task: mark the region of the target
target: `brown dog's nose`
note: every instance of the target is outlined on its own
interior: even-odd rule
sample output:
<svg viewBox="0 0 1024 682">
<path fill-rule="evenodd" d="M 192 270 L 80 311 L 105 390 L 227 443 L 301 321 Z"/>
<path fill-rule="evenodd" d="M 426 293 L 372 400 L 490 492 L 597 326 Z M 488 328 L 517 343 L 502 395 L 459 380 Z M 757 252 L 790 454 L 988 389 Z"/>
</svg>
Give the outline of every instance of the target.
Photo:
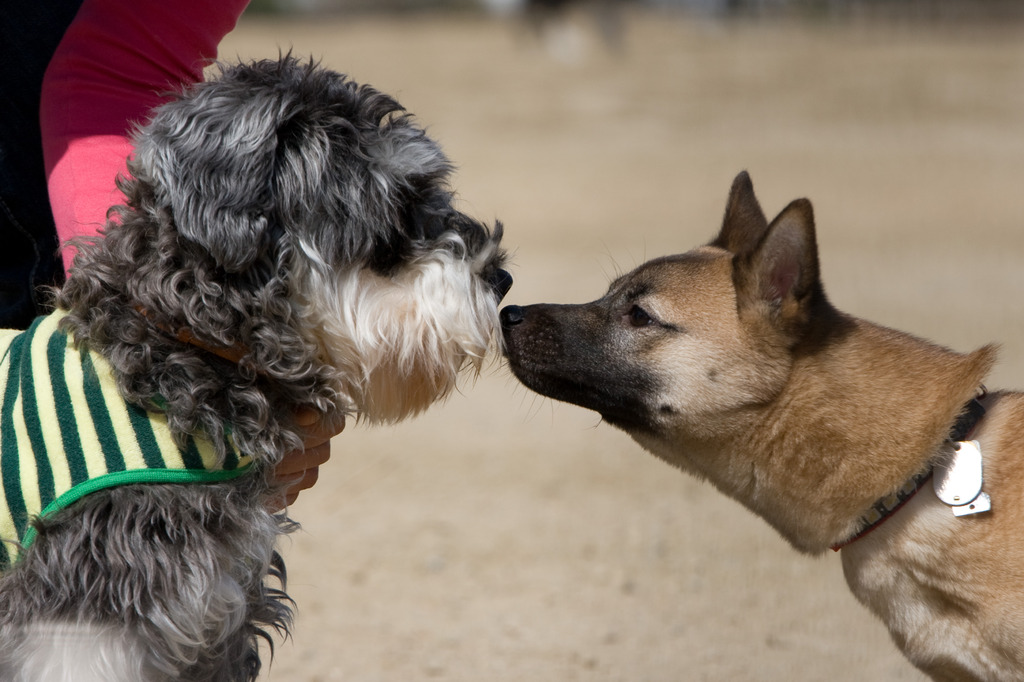
<svg viewBox="0 0 1024 682">
<path fill-rule="evenodd" d="M 517 325 L 523 322 L 525 318 L 524 311 L 520 306 L 514 305 L 508 305 L 500 311 L 500 318 L 502 327 L 509 328 Z"/>
</svg>

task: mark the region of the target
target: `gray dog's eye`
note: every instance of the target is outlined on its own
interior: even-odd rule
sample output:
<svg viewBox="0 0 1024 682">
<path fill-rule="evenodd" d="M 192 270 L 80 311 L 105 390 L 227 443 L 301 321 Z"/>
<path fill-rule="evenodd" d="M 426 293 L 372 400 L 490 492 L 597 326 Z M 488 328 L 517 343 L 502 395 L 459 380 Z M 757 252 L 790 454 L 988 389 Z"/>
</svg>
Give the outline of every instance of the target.
<svg viewBox="0 0 1024 682">
<path fill-rule="evenodd" d="M 643 309 L 637 305 L 633 305 L 627 314 L 626 317 L 630 325 L 634 327 L 645 327 L 654 323 L 653 318 Z"/>
</svg>

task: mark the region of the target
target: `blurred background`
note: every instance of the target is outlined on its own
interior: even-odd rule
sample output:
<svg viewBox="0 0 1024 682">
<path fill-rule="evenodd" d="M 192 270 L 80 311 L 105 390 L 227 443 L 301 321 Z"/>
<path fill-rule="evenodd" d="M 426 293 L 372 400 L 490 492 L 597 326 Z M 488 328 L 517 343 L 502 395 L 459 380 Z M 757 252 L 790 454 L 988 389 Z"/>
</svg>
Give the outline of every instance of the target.
<svg viewBox="0 0 1024 682">
<path fill-rule="evenodd" d="M 397 96 L 442 144 L 458 167 L 455 182 L 463 210 L 485 221 L 503 220 L 516 282 L 506 303 L 589 301 L 601 295 L 612 277 L 650 258 L 704 244 L 718 229 L 731 179 L 747 168 L 769 218 L 797 196 L 814 203 L 825 287 L 838 308 L 964 350 L 997 340 L 1003 351 L 989 388 L 1024 386 L 1024 3 L 1017 1 L 703 0 L 612 2 L 258 0 L 220 49 L 222 59 L 264 57 L 291 49 Z M 335 441 L 333 459 L 292 510 L 304 529 L 285 543 L 291 589 L 300 607 L 294 639 L 280 645 L 265 680 L 407 682 L 434 680 L 648 682 L 704 680 L 923 680 L 892 646 L 884 629 L 847 593 L 837 555 L 810 558 L 793 552 L 768 526 L 712 489 L 671 469 L 587 411 L 534 396 L 516 384 L 497 358 L 446 402 L 406 425 L 373 429 L 354 423 Z"/>
<path fill-rule="evenodd" d="M 888 20 L 898 16 L 920 20 L 957 20 L 972 18 L 988 21 L 999 20 L 1021 15 L 1020 3 L 1015 0 L 624 0 L 599 0 L 568 2 L 556 0 L 255 0 L 250 5 L 251 11 L 264 12 L 317 14 L 362 12 L 387 13 L 415 11 L 484 11 L 502 14 L 512 14 L 544 8 L 548 10 L 589 4 L 611 6 L 633 5 L 672 9 L 683 12 L 724 17 L 741 15 L 760 18 L 784 16 L 842 19 L 876 17 Z"/>
</svg>

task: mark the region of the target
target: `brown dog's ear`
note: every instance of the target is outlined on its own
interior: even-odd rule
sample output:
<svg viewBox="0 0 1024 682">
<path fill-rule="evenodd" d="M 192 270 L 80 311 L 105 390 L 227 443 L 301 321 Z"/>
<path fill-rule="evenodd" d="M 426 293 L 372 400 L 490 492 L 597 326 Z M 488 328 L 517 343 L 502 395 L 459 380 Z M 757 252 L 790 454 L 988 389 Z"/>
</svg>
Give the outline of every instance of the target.
<svg viewBox="0 0 1024 682">
<path fill-rule="evenodd" d="M 733 181 L 720 234 L 709 244 L 737 254 L 753 250 L 760 241 L 768 226 L 768 222 L 755 196 L 751 180 L 747 172 L 743 170 Z"/>
<path fill-rule="evenodd" d="M 811 203 L 805 199 L 798 199 L 789 204 L 768 227 L 760 243 L 751 253 L 737 255 L 734 261 L 734 276 L 740 308 L 765 303 L 781 314 L 782 318 L 794 321 L 802 317 L 801 311 L 806 312 L 813 294 L 821 294 L 816 240 Z"/>
</svg>

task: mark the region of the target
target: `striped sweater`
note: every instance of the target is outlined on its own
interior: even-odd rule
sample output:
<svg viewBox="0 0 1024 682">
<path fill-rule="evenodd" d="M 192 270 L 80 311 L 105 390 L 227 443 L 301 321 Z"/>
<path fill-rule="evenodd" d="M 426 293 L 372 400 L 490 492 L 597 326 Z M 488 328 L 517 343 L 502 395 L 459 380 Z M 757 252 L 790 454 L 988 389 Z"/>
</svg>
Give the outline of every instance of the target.
<svg viewBox="0 0 1024 682">
<path fill-rule="evenodd" d="M 15 561 L 20 550 L 28 546 L 36 535 L 30 521 L 62 509 L 89 493 L 116 485 L 140 483 L 182 483 L 223 481 L 241 475 L 251 463 L 251 458 L 240 455 L 228 437 L 227 457 L 218 457 L 213 442 L 188 436 L 181 448 L 174 441 L 165 415 L 148 411 L 125 402 L 118 392 L 110 365 L 99 355 L 73 343 L 70 337 L 56 328 L 63 312 L 37 318 L 28 330 L 0 330 L 0 530 L 0 572 Z"/>
</svg>

